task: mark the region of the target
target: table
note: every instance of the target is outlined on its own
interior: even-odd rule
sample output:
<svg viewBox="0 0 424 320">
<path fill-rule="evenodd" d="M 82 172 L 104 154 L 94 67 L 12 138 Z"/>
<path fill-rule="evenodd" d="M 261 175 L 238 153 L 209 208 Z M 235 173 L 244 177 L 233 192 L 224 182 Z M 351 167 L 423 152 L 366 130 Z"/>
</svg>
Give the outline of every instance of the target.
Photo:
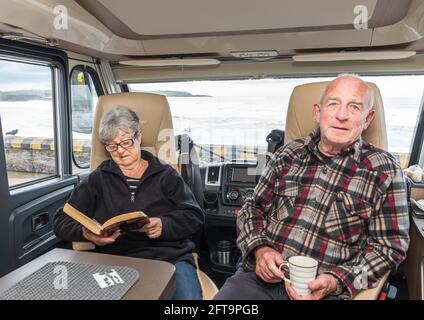
<svg viewBox="0 0 424 320">
<path fill-rule="evenodd" d="M 411 220 L 410 241 L 410 246 L 408 251 L 408 255 L 404 266 L 406 278 L 408 283 L 409 298 L 413 300 L 424 300 L 424 219 L 419 219 L 414 216 Z"/>
<path fill-rule="evenodd" d="M 424 300 L 424 219 L 413 216 L 411 219 L 410 234 L 410 243 L 407 257 L 403 266 L 404 272 L 405 273 L 408 285 L 409 297 L 412 300 Z M 416 200 L 420 199 L 424 199 L 424 184 L 414 184 L 411 190 L 411 198 Z"/>
<path fill-rule="evenodd" d="M 147 300 L 170 299 L 175 291 L 175 267 L 170 263 L 162 261 L 129 257 L 112 255 L 55 248 L 21 267 L 6 275 L 0 279 L 0 294 L 13 285 L 44 265 L 49 262 L 62 261 L 66 261 L 78 263 L 99 264 L 121 266 L 131 267 L 137 270 L 140 276 L 138 280 L 127 292 L 122 299 L 127 300 Z"/>
</svg>

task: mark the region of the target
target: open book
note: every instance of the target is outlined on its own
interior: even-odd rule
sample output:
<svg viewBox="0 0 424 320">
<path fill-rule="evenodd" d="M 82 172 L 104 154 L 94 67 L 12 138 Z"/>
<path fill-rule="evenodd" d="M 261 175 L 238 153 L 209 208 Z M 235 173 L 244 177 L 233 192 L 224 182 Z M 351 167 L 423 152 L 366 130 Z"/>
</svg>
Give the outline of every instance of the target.
<svg viewBox="0 0 424 320">
<path fill-rule="evenodd" d="M 101 235 L 106 236 L 112 234 L 115 230 L 119 229 L 124 232 L 132 230 L 139 229 L 146 224 L 149 223 L 149 218 L 144 212 L 140 211 L 131 212 L 118 215 L 111 218 L 102 224 L 87 216 L 72 206 L 68 203 L 66 203 L 63 209 L 64 212 L 72 218 L 80 223 L 93 233 L 97 235 Z"/>
</svg>

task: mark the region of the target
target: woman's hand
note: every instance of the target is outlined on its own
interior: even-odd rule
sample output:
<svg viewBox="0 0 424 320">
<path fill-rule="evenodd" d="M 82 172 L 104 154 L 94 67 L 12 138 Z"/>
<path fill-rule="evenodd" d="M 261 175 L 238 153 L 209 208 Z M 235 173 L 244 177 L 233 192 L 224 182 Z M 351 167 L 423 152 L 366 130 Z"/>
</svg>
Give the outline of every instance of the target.
<svg viewBox="0 0 424 320">
<path fill-rule="evenodd" d="M 87 228 L 83 227 L 82 230 L 82 234 L 84 238 L 90 241 L 99 246 L 102 246 L 110 244 L 115 242 L 116 238 L 120 237 L 120 231 L 119 229 L 114 231 L 112 235 L 106 236 L 97 235 L 88 230 Z"/>
<path fill-rule="evenodd" d="M 138 230 L 141 232 L 145 232 L 148 237 L 151 238 L 157 238 L 161 236 L 162 232 L 162 223 L 161 219 L 156 217 L 149 218 L 150 220 L 150 222 L 142 227 L 142 228 Z"/>
</svg>

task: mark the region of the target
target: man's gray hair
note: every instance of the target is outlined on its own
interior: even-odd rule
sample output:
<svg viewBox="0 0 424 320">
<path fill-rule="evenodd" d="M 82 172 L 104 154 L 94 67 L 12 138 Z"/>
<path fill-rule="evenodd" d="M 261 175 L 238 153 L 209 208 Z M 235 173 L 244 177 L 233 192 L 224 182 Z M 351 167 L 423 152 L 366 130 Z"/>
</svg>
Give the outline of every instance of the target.
<svg viewBox="0 0 424 320">
<path fill-rule="evenodd" d="M 121 106 L 117 106 L 106 112 L 102 117 L 99 127 L 99 137 L 102 143 L 113 140 L 117 135 L 119 130 L 123 131 L 130 134 L 135 134 L 140 131 L 141 128 L 140 121 L 136 113 L 132 110 L 126 107 Z"/>
<path fill-rule="evenodd" d="M 374 94 L 373 90 L 358 74 L 352 73 L 343 73 L 341 74 L 340 74 L 334 79 L 331 82 L 338 80 L 340 78 L 347 78 L 345 77 L 357 79 L 362 82 L 368 89 L 369 101 L 368 110 L 371 109 L 374 104 Z M 322 104 L 325 96 L 327 93 L 328 89 L 328 85 L 325 90 L 322 93 L 320 99 L 320 104 Z"/>
</svg>

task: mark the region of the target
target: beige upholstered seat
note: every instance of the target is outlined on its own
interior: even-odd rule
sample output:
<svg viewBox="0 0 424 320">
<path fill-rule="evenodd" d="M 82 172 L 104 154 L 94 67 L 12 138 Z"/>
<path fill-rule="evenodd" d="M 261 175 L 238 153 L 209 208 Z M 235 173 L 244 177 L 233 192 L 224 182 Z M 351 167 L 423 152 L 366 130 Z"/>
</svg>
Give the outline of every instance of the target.
<svg viewBox="0 0 424 320">
<path fill-rule="evenodd" d="M 284 142 L 285 144 L 295 139 L 306 137 L 317 125 L 314 121 L 313 116 L 313 105 L 320 102 L 321 95 L 325 88 L 329 82 L 316 82 L 300 85 L 295 87 L 292 93 L 289 103 L 286 121 Z M 374 102 L 373 107 L 375 111 L 375 117 L 367 130 L 362 135 L 363 139 L 374 146 L 387 150 L 387 137 L 384 113 L 383 104 L 380 92 L 377 86 L 373 83 L 366 83 L 372 88 L 374 95 Z"/>
<path fill-rule="evenodd" d="M 296 139 L 306 137 L 317 125 L 314 120 L 313 115 L 313 105 L 320 102 L 321 95 L 329 82 L 317 82 L 300 85 L 295 87 L 290 98 L 286 120 L 284 144 Z M 366 82 L 372 88 L 374 96 L 374 101 L 373 108 L 375 111 L 375 117 L 367 130 L 362 135 L 363 139 L 374 146 L 387 150 L 387 137 L 383 105 L 381 95 L 377 86 L 374 83 Z M 389 274 L 385 274 L 375 288 L 363 290 L 355 296 L 354 300 L 373 300 L 377 299 L 382 288 Z"/>
<path fill-rule="evenodd" d="M 170 164 L 179 172 L 172 120 L 168 102 L 165 96 L 148 93 L 119 93 L 115 94 L 101 96 L 98 101 L 93 126 L 91 156 L 90 171 L 94 170 L 103 161 L 109 158 L 109 154 L 105 149 L 98 137 L 98 129 L 101 118 L 104 113 L 114 107 L 119 106 L 124 106 L 129 108 L 136 112 L 141 121 L 142 143 L 142 149 L 149 152 Z"/>
<path fill-rule="evenodd" d="M 386 273 L 378 282 L 376 286 L 373 288 L 365 290 L 360 291 L 354 298 L 354 300 L 377 300 L 379 297 L 384 285 L 388 278 L 390 273 Z"/>
<path fill-rule="evenodd" d="M 199 258 L 197 254 L 198 253 L 193 253 L 197 269 L 198 276 L 200 284 L 201 284 L 203 300 L 212 300 L 218 291 L 218 289 L 215 283 L 202 271 L 201 270 L 198 263 Z"/>
<path fill-rule="evenodd" d="M 175 145 L 175 139 L 173 129 L 172 119 L 168 102 L 165 96 L 148 93 L 118 93 L 114 94 L 101 96 L 98 101 L 93 127 L 90 171 L 92 171 L 103 161 L 109 158 L 109 154 L 105 149 L 98 137 L 98 129 L 101 118 L 105 112 L 116 106 L 124 106 L 130 108 L 137 114 L 141 121 L 142 143 L 141 145 L 142 149 L 148 151 L 173 166 L 179 173 L 178 157 Z M 197 261 L 198 257 L 197 254 L 193 253 L 197 268 L 197 272 L 202 289 L 204 299 L 212 299 L 218 290 L 216 286 L 213 282 L 204 272 L 199 269 Z M 91 250 L 95 246 L 90 242 L 73 242 L 73 250 Z"/>
</svg>

